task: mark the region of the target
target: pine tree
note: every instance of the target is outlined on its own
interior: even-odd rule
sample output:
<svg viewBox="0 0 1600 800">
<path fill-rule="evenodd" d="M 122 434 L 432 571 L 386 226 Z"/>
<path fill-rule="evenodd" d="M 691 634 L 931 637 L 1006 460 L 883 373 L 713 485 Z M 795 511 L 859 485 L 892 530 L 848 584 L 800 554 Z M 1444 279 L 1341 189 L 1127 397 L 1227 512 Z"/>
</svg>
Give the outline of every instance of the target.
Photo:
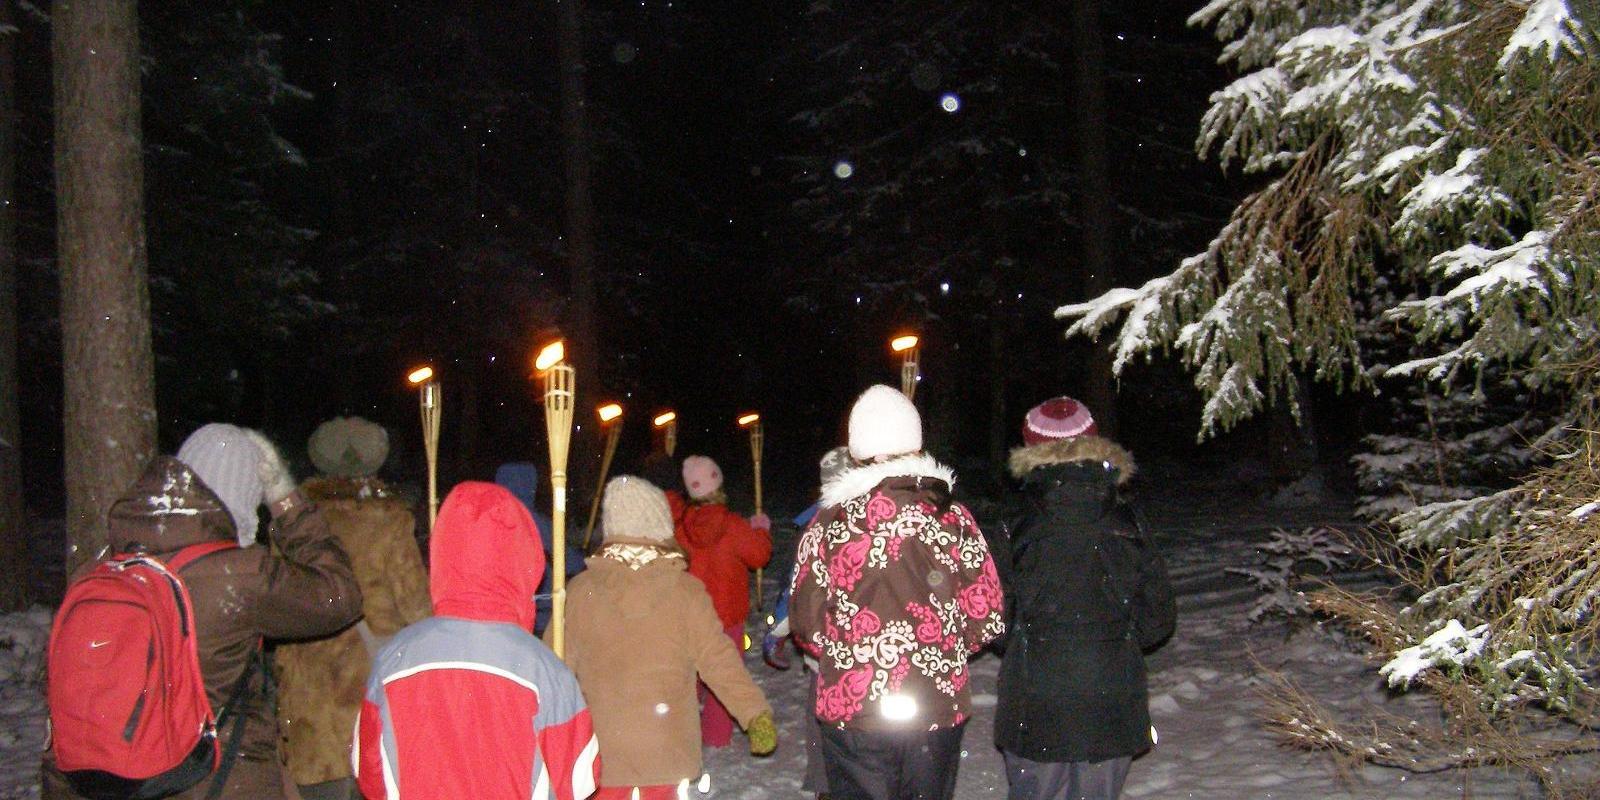
<svg viewBox="0 0 1600 800">
<path fill-rule="evenodd" d="M 1595 393 L 1600 354 L 1600 73 L 1593 7 L 1563 0 L 1447 0 L 1308 2 L 1297 0 L 1214 0 L 1191 17 L 1226 41 L 1222 58 L 1244 74 L 1212 97 L 1197 143 L 1200 154 L 1265 178 L 1206 248 L 1168 275 L 1057 310 L 1070 335 L 1097 335 L 1122 317 L 1111 345 L 1119 371 L 1135 358 L 1174 348 L 1191 368 L 1205 399 L 1201 438 L 1225 429 L 1276 399 L 1292 404 L 1295 376 L 1308 373 L 1343 388 L 1386 389 L 1414 423 L 1375 440 L 1357 465 L 1372 492 L 1368 508 L 1388 518 L 1395 548 L 1389 561 L 1413 590 L 1403 605 L 1331 591 L 1312 604 L 1354 623 L 1371 639 L 1393 686 L 1428 686 L 1450 712 L 1438 737 L 1390 730 L 1357 735 L 1298 699 L 1281 707 L 1279 731 L 1298 745 L 1416 769 L 1479 763 L 1516 764 L 1548 778 L 1547 757 L 1598 746 L 1583 735 L 1561 743 L 1502 735 L 1524 729 L 1534 708 L 1592 728 L 1600 696 L 1592 685 L 1600 579 L 1594 499 L 1600 491 Z"/>
</svg>

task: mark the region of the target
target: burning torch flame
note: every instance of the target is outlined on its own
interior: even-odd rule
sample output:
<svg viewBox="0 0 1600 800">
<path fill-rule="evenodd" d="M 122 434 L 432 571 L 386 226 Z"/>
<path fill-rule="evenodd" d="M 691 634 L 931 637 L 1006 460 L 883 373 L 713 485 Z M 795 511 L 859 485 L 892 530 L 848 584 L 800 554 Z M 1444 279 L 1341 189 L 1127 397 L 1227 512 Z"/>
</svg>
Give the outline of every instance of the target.
<svg viewBox="0 0 1600 800">
<path fill-rule="evenodd" d="M 619 404 L 611 403 L 599 407 L 597 411 L 599 418 L 602 423 L 608 423 L 622 416 L 623 410 Z"/>
<path fill-rule="evenodd" d="M 424 366 L 414 370 L 408 374 L 407 379 L 410 384 L 415 385 L 419 385 L 431 379 L 434 374 L 434 370 L 429 366 Z"/>
<path fill-rule="evenodd" d="M 896 337 L 891 340 L 890 344 L 892 351 L 898 353 L 907 351 L 916 347 L 919 342 L 919 336 L 909 334 Z"/>
<path fill-rule="evenodd" d="M 535 368 L 539 371 L 545 371 L 563 361 L 565 357 L 564 346 L 564 341 L 558 340 L 546 346 L 539 352 L 535 361 Z"/>
<path fill-rule="evenodd" d="M 657 415 L 652 422 L 655 427 L 662 427 L 676 420 L 676 412 L 668 411 Z"/>
<path fill-rule="evenodd" d="M 739 427 L 747 427 L 759 421 L 761 416 L 757 413 L 750 413 L 742 415 L 738 418 L 737 423 Z"/>
</svg>

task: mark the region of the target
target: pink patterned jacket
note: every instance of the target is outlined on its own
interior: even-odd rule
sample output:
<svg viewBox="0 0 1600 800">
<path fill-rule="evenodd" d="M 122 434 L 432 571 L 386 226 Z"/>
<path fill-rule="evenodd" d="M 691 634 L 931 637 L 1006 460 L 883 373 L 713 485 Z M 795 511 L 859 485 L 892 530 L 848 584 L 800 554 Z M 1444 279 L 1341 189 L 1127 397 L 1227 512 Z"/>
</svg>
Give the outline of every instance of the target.
<svg viewBox="0 0 1600 800">
<path fill-rule="evenodd" d="M 968 657 L 1004 632 L 1003 599 L 994 563 L 970 511 L 949 499 L 953 473 L 926 455 L 917 454 L 849 469 L 823 488 L 822 509 L 802 535 L 793 579 L 790 622 L 798 642 L 820 662 L 815 713 L 823 723 L 861 731 L 934 730 L 961 724 L 970 713 Z"/>
</svg>

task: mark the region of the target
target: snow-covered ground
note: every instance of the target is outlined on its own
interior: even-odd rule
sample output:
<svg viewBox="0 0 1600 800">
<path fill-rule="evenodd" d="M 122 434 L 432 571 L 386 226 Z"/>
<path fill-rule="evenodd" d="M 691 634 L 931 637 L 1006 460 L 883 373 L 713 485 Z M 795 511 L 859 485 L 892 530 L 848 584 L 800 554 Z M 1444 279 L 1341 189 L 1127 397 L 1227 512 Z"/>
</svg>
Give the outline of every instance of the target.
<svg viewBox="0 0 1600 800">
<path fill-rule="evenodd" d="M 49 633 L 50 611 L 35 606 L 28 611 L 0 616 L 0 800 L 15 800 L 39 797 L 38 777 L 39 759 L 45 740 L 45 706 L 42 681 L 43 654 Z"/>
<path fill-rule="evenodd" d="M 1226 480 L 1198 488 L 1192 480 L 1153 480 L 1151 485 L 1182 494 L 1154 494 L 1144 504 L 1153 533 L 1167 558 L 1180 597 L 1178 633 L 1150 659 L 1151 707 L 1161 743 L 1132 767 L 1125 796 L 1132 798 L 1493 798 L 1537 798 L 1537 788 L 1523 776 L 1492 770 L 1421 775 L 1370 767 L 1342 774 L 1328 756 L 1287 750 L 1277 746 L 1259 722 L 1261 669 L 1280 669 L 1294 676 L 1301 687 L 1354 714 L 1368 703 L 1421 716 L 1430 713 L 1423 698 L 1390 695 L 1373 668 L 1316 627 L 1247 622 L 1246 615 L 1257 595 L 1244 578 L 1224 570 L 1257 564 L 1257 546 L 1275 526 L 1293 528 L 1342 518 L 1341 507 L 1324 503 L 1277 509 L 1225 489 Z M 44 740 L 44 710 L 39 670 L 49 622 L 48 611 L 36 610 L 0 617 L 0 800 L 37 797 L 38 754 Z M 727 800 L 799 797 L 805 761 L 802 720 L 806 710 L 806 678 L 797 664 L 788 672 L 773 671 L 752 651 L 745 660 L 777 711 L 781 748 L 772 758 L 752 759 L 737 736 L 733 747 L 707 753 L 712 786 L 706 797 Z M 992 744 L 992 718 L 999 659 L 985 654 L 973 665 L 976 714 L 966 730 L 958 798 L 1004 798 L 1006 785 L 1001 759 Z M 780 562 L 767 576 L 769 599 L 786 565 Z"/>
<path fill-rule="evenodd" d="M 1368 704 L 1423 716 L 1430 713 L 1425 698 L 1390 695 L 1374 669 L 1358 654 L 1340 647 L 1337 638 L 1309 624 L 1292 629 L 1281 622 L 1250 623 L 1245 617 L 1258 595 L 1243 576 L 1225 573 L 1226 567 L 1253 567 L 1260 558 L 1255 546 L 1275 527 L 1293 528 L 1344 519 L 1343 507 L 1333 503 L 1280 507 L 1188 481 L 1151 481 L 1184 490 L 1185 496 L 1150 496 L 1143 505 L 1155 537 L 1161 545 L 1180 596 L 1177 634 L 1150 659 L 1151 709 L 1160 744 L 1133 764 L 1124 797 L 1241 800 L 1248 798 L 1538 798 L 1537 786 L 1522 776 L 1495 770 L 1420 775 L 1371 766 L 1342 773 L 1329 756 L 1283 749 L 1264 729 L 1259 718 L 1262 668 L 1285 670 L 1304 688 L 1340 709 L 1355 713 Z M 749 668 L 766 691 L 780 721 L 780 749 L 771 759 L 750 758 L 737 736 L 733 747 L 708 753 L 707 766 L 712 776 L 711 797 L 725 800 L 799 797 L 805 759 L 801 721 L 806 710 L 806 679 L 797 664 L 787 673 L 769 669 L 754 651 L 745 657 Z M 973 665 L 976 712 L 966 731 L 957 794 L 960 800 L 1006 797 L 1003 761 L 991 742 L 999 658 L 985 654 Z"/>
</svg>

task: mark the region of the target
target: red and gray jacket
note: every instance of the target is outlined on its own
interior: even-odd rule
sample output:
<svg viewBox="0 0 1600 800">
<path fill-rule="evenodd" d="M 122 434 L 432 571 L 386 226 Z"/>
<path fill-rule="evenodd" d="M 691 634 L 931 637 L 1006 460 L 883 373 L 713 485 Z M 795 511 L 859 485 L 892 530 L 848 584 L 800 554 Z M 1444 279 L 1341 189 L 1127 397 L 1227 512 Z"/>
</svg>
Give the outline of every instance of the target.
<svg viewBox="0 0 1600 800">
<path fill-rule="evenodd" d="M 918 454 L 848 469 L 823 487 L 822 509 L 802 535 L 793 579 L 790 620 L 798 642 L 819 660 L 815 714 L 824 724 L 864 731 L 933 730 L 957 726 L 970 715 L 968 656 L 1004 632 L 1002 594 L 993 559 L 970 511 L 950 499 L 951 471 L 926 456 Z"/>
<path fill-rule="evenodd" d="M 505 488 L 469 481 L 452 491 L 440 511 L 431 540 L 430 588 L 435 616 L 402 629 L 376 656 L 358 724 L 354 762 L 360 788 L 365 798 L 391 800 L 481 798 L 488 800 L 582 800 L 596 789 L 600 764 L 590 716 L 574 676 L 547 646 L 533 636 L 534 600 L 545 557 L 533 521 L 525 509 Z"/>
</svg>

